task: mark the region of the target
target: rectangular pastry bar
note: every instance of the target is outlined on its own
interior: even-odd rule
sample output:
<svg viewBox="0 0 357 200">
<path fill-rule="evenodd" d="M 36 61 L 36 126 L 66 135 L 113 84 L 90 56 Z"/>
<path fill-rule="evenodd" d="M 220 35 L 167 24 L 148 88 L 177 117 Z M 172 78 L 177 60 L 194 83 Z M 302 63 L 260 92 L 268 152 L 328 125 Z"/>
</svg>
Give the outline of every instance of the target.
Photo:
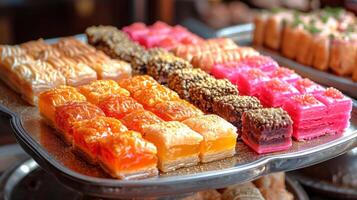
<svg viewBox="0 0 357 200">
<path fill-rule="evenodd" d="M 180 97 L 186 100 L 190 100 L 189 89 L 193 85 L 201 81 L 207 81 L 211 79 L 213 79 L 213 77 L 208 74 L 200 69 L 196 68 L 183 68 L 185 69 L 180 69 L 173 72 L 168 76 L 168 86 L 179 94 Z"/>
<path fill-rule="evenodd" d="M 98 155 L 98 159 L 103 169 L 113 177 L 126 180 L 131 179 L 140 179 L 155 176 L 158 174 L 157 163 L 158 162 L 157 155 L 157 150 L 155 146 L 151 143 L 142 138 L 141 134 L 133 131 L 128 131 L 115 136 L 114 138 L 109 138 L 100 143 L 100 149 Z"/>
<path fill-rule="evenodd" d="M 153 113 L 149 111 L 141 109 L 133 111 L 132 112 L 126 115 L 122 118 L 120 119 L 123 124 L 131 130 L 137 131 L 138 132 L 143 133 L 143 128 L 148 125 L 164 122 L 164 121 Z"/>
<path fill-rule="evenodd" d="M 222 118 L 216 115 L 204 115 L 201 116 L 190 118 L 182 122 L 195 131 L 201 134 L 203 138 L 203 140 L 200 145 L 200 160 L 204 163 L 222 159 L 224 158 L 233 156 L 237 152 L 235 151 L 237 136 L 237 128 Z"/>
<path fill-rule="evenodd" d="M 154 79 L 150 76 L 146 75 L 139 75 L 131 78 L 124 79 L 119 81 L 119 85 L 127 90 L 132 94 L 133 94 L 137 91 L 150 88 L 154 86 L 156 86 L 160 84 Z"/>
<path fill-rule="evenodd" d="M 182 167 L 186 167 L 190 166 L 195 165 L 199 162 L 200 144 L 203 138 L 200 134 L 194 131 L 184 124 L 176 121 L 170 122 L 164 122 L 146 126 L 144 126 L 143 130 L 144 138 L 151 142 L 156 146 L 158 150 L 158 154 L 159 162 L 158 166 L 161 171 L 166 172 L 174 170 Z"/>
<path fill-rule="evenodd" d="M 39 111 L 42 116 L 48 123 L 54 127 L 56 106 L 57 107 L 66 104 L 76 102 L 84 102 L 86 101 L 86 97 L 77 91 L 77 89 L 73 87 L 69 86 L 59 86 L 61 87 L 54 88 L 41 93 L 39 96 L 39 101 L 38 103 Z"/>
<path fill-rule="evenodd" d="M 203 115 L 203 112 L 188 102 L 184 100 L 177 100 L 173 101 L 169 101 L 161 102 L 156 104 L 152 107 L 150 109 L 151 111 L 162 119 L 166 121 L 182 121 L 187 119 L 190 118 Z"/>
<path fill-rule="evenodd" d="M 213 112 L 231 123 L 236 127 L 237 127 L 238 136 L 240 137 L 242 130 L 242 121 L 241 119 L 244 112 L 251 110 L 263 108 L 262 107 L 259 100 L 255 97 L 247 96 L 229 95 L 228 95 L 226 96 L 219 97 L 215 99 L 212 106 L 213 108 Z"/>
<path fill-rule="evenodd" d="M 261 109 L 251 110 L 244 112 L 242 119 L 242 138 L 245 144 L 246 144 L 259 154 L 285 150 L 291 147 L 292 143 L 291 137 L 292 135 L 292 121 L 288 113 L 280 108 L 265 108 Z"/>
<path fill-rule="evenodd" d="M 168 75 L 172 72 L 178 69 L 188 68 L 192 68 L 192 65 L 188 62 L 187 61 L 182 59 L 182 58 L 177 57 L 170 53 L 166 53 L 168 54 L 161 54 L 150 58 L 147 67 L 147 73 L 155 79 L 160 83 L 162 84 L 166 84 L 167 83 Z"/>
<path fill-rule="evenodd" d="M 98 80 L 86 85 L 83 85 L 78 88 L 80 93 L 81 93 L 86 97 L 88 101 L 96 105 L 100 103 L 101 101 L 110 96 L 118 95 L 121 96 L 121 95 L 126 96 L 130 96 L 130 93 L 126 90 L 120 87 L 115 81 L 111 80 Z"/>
<path fill-rule="evenodd" d="M 290 97 L 294 95 L 298 95 L 300 93 L 299 92 L 295 87 L 288 83 L 275 78 L 267 82 L 262 85 L 260 94 L 261 98 L 260 99 L 263 105 L 271 107 L 279 107 L 283 105 L 286 100 Z"/>
<path fill-rule="evenodd" d="M 118 120 L 113 118 L 99 116 L 94 118 L 87 120 L 78 121 L 73 124 L 73 147 L 74 151 L 80 155 L 90 163 L 93 164 L 98 164 L 98 156 L 100 152 L 101 143 L 113 136 L 117 136 L 129 130 Z"/>
<path fill-rule="evenodd" d="M 98 105 L 104 112 L 106 116 L 115 118 L 120 120 L 120 119 L 124 117 L 130 113 L 137 110 L 144 110 L 143 106 L 131 97 L 121 95 L 117 96 L 113 95 L 115 96 L 110 96 L 101 101 Z"/>
<path fill-rule="evenodd" d="M 101 109 L 94 105 L 90 103 L 86 102 L 77 102 L 73 101 L 73 102 L 58 106 L 57 106 L 55 110 L 54 127 L 59 131 L 60 135 L 64 140 L 67 144 L 71 144 L 72 146 L 73 140 L 73 124 L 76 122 L 84 120 L 88 120 L 97 117 L 101 116 L 105 116 L 105 114 Z"/>
</svg>

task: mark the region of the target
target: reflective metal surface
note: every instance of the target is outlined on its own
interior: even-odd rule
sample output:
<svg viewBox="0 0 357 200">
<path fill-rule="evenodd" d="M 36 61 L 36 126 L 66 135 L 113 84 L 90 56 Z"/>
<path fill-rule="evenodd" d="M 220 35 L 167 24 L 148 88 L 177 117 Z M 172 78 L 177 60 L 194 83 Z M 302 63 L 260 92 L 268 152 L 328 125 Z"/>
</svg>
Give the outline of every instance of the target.
<svg viewBox="0 0 357 200">
<path fill-rule="evenodd" d="M 248 181 L 272 172 L 293 170 L 315 164 L 337 156 L 351 149 L 357 145 L 357 107 L 355 106 L 352 114 L 351 125 L 342 135 L 329 135 L 306 142 L 298 142 L 294 141 L 291 149 L 282 152 L 258 155 L 241 142 L 237 142 L 237 155 L 228 159 L 177 170 L 173 172 L 161 174 L 157 177 L 148 179 L 140 180 L 123 181 L 110 178 L 99 168 L 88 164 L 73 154 L 70 147 L 65 145 L 56 135 L 55 131 L 42 122 L 36 107 L 32 107 L 27 104 L 16 94 L 2 82 L 0 82 L 0 109 L 3 115 L 7 114 L 10 119 L 12 129 L 19 143 L 36 161 L 40 166 L 57 177 L 64 184 L 89 195 L 121 198 L 144 197 L 161 196 L 187 193 L 212 188 L 221 188 L 236 183 Z"/>
</svg>

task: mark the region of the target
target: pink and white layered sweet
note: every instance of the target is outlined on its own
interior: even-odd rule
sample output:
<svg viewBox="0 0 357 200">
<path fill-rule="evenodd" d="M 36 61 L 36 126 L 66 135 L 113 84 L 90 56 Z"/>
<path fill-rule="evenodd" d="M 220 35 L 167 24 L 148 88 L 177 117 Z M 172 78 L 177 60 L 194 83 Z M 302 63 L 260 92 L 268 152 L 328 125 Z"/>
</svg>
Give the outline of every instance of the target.
<svg viewBox="0 0 357 200">
<path fill-rule="evenodd" d="M 293 86 L 287 82 L 274 78 L 267 82 L 262 85 L 260 92 L 260 99 L 263 105 L 267 107 L 282 107 L 286 100 L 295 95 L 296 95 L 300 94 L 298 90 Z"/>
</svg>

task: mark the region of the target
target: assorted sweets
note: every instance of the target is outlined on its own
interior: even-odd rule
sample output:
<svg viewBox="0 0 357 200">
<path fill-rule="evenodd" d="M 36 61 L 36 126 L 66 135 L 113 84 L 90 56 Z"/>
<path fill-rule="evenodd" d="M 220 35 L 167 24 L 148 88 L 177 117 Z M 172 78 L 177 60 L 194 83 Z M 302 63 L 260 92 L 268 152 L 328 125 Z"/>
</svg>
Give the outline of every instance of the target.
<svg viewBox="0 0 357 200">
<path fill-rule="evenodd" d="M 301 13 L 292 10 L 278 9 L 268 12 L 264 12 L 260 15 L 257 15 L 254 21 L 255 27 L 253 38 L 253 44 L 260 46 L 265 46 L 272 49 L 280 51 L 282 55 L 288 58 L 293 59 L 300 63 L 323 71 L 330 70 L 334 73 L 341 76 L 350 76 L 355 81 L 357 81 L 357 70 L 356 65 L 357 47 L 355 42 L 357 38 L 356 29 L 356 18 L 354 14 L 340 8 L 331 8 L 327 7 L 318 11 L 309 13 Z"/>
<path fill-rule="evenodd" d="M 62 85 L 76 86 L 86 84 L 94 80 L 101 79 L 112 79 L 116 80 L 131 76 L 131 68 L 129 63 L 119 60 L 110 59 L 108 56 L 92 47 L 77 40 L 69 37 L 60 39 L 57 43 L 52 44 L 48 44 L 42 40 L 31 41 L 17 45 L 12 46 L 6 45 L 0 45 L 0 63 L 1 79 L 22 96 L 22 98 L 32 105 L 37 105 L 38 95 L 43 91 Z"/>
<path fill-rule="evenodd" d="M 61 86 L 41 93 L 39 97 L 40 113 L 48 124 L 56 129 L 58 134 L 68 144 L 72 146 L 73 151 L 92 164 L 100 165 L 109 174 L 118 179 L 143 178 L 157 175 L 158 171 L 167 172 L 179 168 L 222 159 L 233 156 L 236 152 L 237 129 L 230 123 L 217 115 L 206 115 L 199 109 L 185 100 L 181 99 L 177 93 L 162 85 L 149 76 L 143 75 L 122 80 L 118 83 L 112 80 L 98 80 L 76 88 L 69 86 Z"/>
</svg>

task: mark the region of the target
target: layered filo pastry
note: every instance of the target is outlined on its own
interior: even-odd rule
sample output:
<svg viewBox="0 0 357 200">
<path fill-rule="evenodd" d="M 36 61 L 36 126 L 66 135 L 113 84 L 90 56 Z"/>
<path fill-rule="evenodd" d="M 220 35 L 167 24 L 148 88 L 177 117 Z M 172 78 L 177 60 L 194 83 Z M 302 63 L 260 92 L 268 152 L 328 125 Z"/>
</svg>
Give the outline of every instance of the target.
<svg viewBox="0 0 357 200">
<path fill-rule="evenodd" d="M 53 66 L 46 62 L 39 60 L 33 60 L 30 56 L 24 55 L 23 56 L 11 57 L 6 57 L 1 63 L 0 67 L 2 72 L 1 75 L 1 79 L 17 92 L 21 94 L 23 99 L 32 105 L 37 105 L 37 97 L 39 94 L 41 92 L 60 85 L 64 85 L 66 81 L 65 77 L 57 70 L 53 68 Z"/>
<path fill-rule="evenodd" d="M 21 48 L 26 51 L 26 53 L 36 59 L 38 59 L 37 58 L 41 52 L 47 50 L 52 49 L 51 45 L 50 45 L 47 43 L 42 39 L 38 39 L 38 40 L 29 41 L 21 44 L 20 45 Z"/>
</svg>

